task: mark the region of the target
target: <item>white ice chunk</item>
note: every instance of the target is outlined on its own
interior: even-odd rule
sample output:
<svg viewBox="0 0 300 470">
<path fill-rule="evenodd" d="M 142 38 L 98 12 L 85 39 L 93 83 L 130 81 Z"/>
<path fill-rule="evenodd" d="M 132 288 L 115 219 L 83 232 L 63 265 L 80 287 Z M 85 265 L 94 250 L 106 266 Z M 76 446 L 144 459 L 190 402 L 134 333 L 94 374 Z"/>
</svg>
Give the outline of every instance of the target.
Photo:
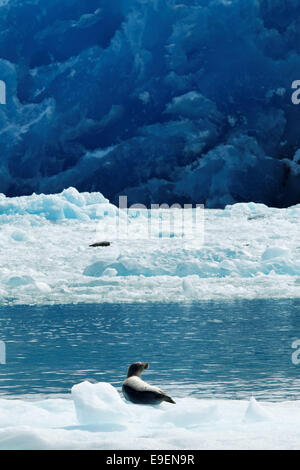
<svg viewBox="0 0 300 470">
<path fill-rule="evenodd" d="M 254 397 L 251 397 L 244 417 L 244 422 L 250 423 L 252 422 L 267 421 L 272 419 L 272 415 L 264 408 L 258 403 Z"/>
<path fill-rule="evenodd" d="M 273 247 L 268 248 L 263 252 L 261 257 L 262 261 L 266 261 L 271 260 L 277 258 L 281 258 L 288 259 L 291 257 L 291 253 L 288 249 L 277 246 Z"/>
<path fill-rule="evenodd" d="M 112 268 L 106 268 L 103 273 L 103 277 L 104 276 L 114 277 L 118 275 L 118 271 L 116 269 Z"/>
<path fill-rule="evenodd" d="M 111 384 L 103 382 L 101 383 L 93 384 L 87 381 L 85 381 L 72 387 L 71 392 L 75 407 L 78 420 L 80 424 L 84 424 L 123 423 L 128 416 L 125 403 L 121 398 L 118 392 Z"/>
</svg>

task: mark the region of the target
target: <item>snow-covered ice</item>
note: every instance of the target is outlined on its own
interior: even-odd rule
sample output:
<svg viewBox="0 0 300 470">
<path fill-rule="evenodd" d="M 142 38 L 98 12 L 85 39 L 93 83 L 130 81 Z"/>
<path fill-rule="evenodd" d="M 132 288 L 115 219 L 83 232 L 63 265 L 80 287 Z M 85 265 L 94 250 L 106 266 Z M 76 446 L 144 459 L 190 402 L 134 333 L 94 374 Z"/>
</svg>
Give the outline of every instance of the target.
<svg viewBox="0 0 300 470">
<path fill-rule="evenodd" d="M 253 298 L 287 298 L 300 296 L 300 249 L 298 241 L 300 225 L 300 205 L 284 209 L 269 208 L 262 204 L 246 203 L 227 206 L 224 210 L 204 209 L 203 239 L 183 239 L 174 234 L 169 238 L 161 231 L 148 238 L 147 211 L 141 211 L 129 217 L 112 204 L 99 193 L 79 193 L 74 187 L 54 195 L 36 195 L 11 198 L 0 195 L 0 241 L 1 245 L 0 264 L 0 304 L 37 304 L 95 302 L 130 302 L 165 301 L 180 302 L 210 299 Z M 127 237 L 120 237 L 116 228 L 118 221 L 130 227 Z M 93 248 L 88 246 L 94 242 L 110 240 L 112 246 Z"/>
<path fill-rule="evenodd" d="M 178 398 L 176 406 L 164 403 L 156 407 L 130 404 L 125 401 L 116 388 L 107 383 L 92 384 L 87 381 L 74 385 L 70 395 L 60 396 L 52 398 L 39 398 L 34 400 L 24 397 L 13 399 L 0 398 L 0 449 L 191 449 L 299 449 L 300 435 L 299 425 L 300 421 L 300 401 L 294 401 L 273 403 L 256 401 L 253 397 L 248 400 L 233 400 L 199 399 L 190 397 Z"/>
</svg>

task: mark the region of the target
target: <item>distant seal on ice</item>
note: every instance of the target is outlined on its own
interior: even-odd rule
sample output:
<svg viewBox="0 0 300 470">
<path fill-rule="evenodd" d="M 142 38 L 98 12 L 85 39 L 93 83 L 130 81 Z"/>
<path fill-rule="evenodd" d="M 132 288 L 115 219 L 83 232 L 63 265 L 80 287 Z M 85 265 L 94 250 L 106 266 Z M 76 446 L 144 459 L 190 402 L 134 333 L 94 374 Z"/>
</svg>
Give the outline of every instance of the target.
<svg viewBox="0 0 300 470">
<path fill-rule="evenodd" d="M 123 383 L 122 387 L 122 391 L 124 395 L 127 400 L 137 404 L 148 404 L 153 405 L 158 404 L 164 401 L 175 404 L 175 401 L 164 392 L 157 387 L 151 385 L 141 379 L 141 374 L 148 368 L 149 364 L 146 362 L 137 362 L 130 365 L 128 372 L 127 377 Z"/>
<path fill-rule="evenodd" d="M 90 245 L 88 246 L 93 247 L 106 247 L 111 245 L 111 243 L 107 241 L 102 241 L 104 242 L 97 242 Z"/>
</svg>

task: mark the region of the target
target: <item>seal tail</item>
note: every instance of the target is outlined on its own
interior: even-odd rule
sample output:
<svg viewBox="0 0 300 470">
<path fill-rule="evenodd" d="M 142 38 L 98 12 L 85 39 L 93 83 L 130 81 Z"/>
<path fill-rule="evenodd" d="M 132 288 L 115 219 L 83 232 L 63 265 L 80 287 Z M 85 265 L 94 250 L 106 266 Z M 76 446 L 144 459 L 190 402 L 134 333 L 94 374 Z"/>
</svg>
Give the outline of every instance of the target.
<svg viewBox="0 0 300 470">
<path fill-rule="evenodd" d="M 166 395 L 164 397 L 164 401 L 174 404 L 176 404 L 176 402 L 170 397 Z"/>
</svg>

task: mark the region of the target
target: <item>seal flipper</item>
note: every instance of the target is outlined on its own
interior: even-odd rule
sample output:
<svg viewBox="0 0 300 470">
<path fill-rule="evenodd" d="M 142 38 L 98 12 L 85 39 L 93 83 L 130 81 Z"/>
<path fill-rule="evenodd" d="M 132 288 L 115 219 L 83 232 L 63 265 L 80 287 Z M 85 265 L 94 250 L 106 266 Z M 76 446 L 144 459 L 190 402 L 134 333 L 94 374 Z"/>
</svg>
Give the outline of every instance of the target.
<svg viewBox="0 0 300 470">
<path fill-rule="evenodd" d="M 176 404 L 176 403 L 172 398 L 167 395 L 163 394 L 164 399 L 162 400 L 167 402 L 169 403 Z"/>
</svg>

